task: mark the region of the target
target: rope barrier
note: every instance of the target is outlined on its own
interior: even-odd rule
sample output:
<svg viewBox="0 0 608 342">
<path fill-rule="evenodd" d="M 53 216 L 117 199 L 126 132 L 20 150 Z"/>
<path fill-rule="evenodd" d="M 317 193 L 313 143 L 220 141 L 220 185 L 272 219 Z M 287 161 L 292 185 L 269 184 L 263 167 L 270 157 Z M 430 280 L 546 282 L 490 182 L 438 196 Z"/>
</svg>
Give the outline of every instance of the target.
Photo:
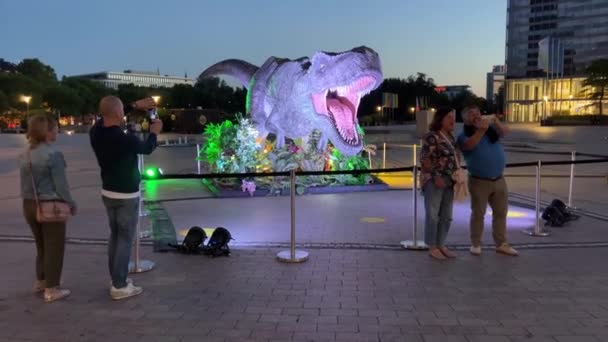
<svg viewBox="0 0 608 342">
<path fill-rule="evenodd" d="M 308 252 L 294 249 L 296 245 L 295 238 L 295 181 L 297 176 L 355 175 L 368 174 L 383 174 L 401 172 L 412 172 L 414 183 L 412 194 L 414 212 L 413 214 L 412 241 L 402 241 L 401 246 L 407 249 L 420 250 L 427 248 L 426 244 L 417 241 L 417 195 L 416 176 L 421 167 L 417 165 L 416 156 L 416 145 L 407 145 L 413 148 L 414 154 L 413 165 L 405 167 L 353 170 L 325 171 L 297 171 L 293 170 L 280 172 L 265 172 L 261 173 L 255 172 L 200 174 L 200 160 L 197 164 L 197 174 L 163 174 L 153 177 L 149 177 L 143 172 L 142 180 L 185 179 L 207 179 L 230 178 L 290 177 L 291 231 L 290 250 L 280 252 L 277 256 L 278 261 L 293 263 L 305 262 L 309 256 Z M 549 236 L 550 232 L 540 225 L 541 185 L 541 167 L 552 165 L 571 165 L 572 169 L 575 164 L 591 164 L 608 162 L 608 156 L 603 156 L 572 152 L 572 160 L 562 161 L 542 161 L 515 163 L 506 164 L 506 168 L 530 167 L 536 167 L 536 193 L 535 198 L 536 220 L 534 228 L 522 231 L 530 236 Z M 602 159 L 575 160 L 575 154 L 590 157 L 598 156 Z M 397 144 L 391 144 L 383 143 L 383 166 L 386 162 L 386 146 L 390 145 L 402 147 Z M 571 206 L 573 170 L 571 170 L 570 181 L 570 193 L 568 201 Z M 561 152 L 545 153 L 546 154 L 562 154 Z M 139 257 L 135 259 L 137 265 Z M 200 149 L 197 144 L 197 151 Z M 141 242 L 137 241 L 137 246 Z"/>
<path fill-rule="evenodd" d="M 173 179 L 206 179 L 229 178 L 246 178 L 271 177 L 290 176 L 290 171 L 282 172 L 270 172 L 258 173 L 254 172 L 240 173 L 224 173 L 202 174 L 169 174 L 159 175 L 155 177 L 149 177 L 144 174 L 142 177 L 146 180 Z M 312 176 L 335 175 L 344 175 L 348 174 L 353 175 L 402 172 L 412 171 L 413 166 L 406 167 L 388 168 L 357 170 L 321 171 L 297 171 L 295 176 Z M 608 162 L 608 157 L 601 159 L 572 160 L 564 161 L 543 161 L 542 166 L 559 165 L 586 164 L 604 163 Z M 510 163 L 505 166 L 508 168 L 528 167 L 537 166 L 537 162 L 523 162 L 521 163 Z M 419 171 L 422 168 L 417 167 Z"/>
<path fill-rule="evenodd" d="M 171 179 L 206 179 L 229 178 L 248 178 L 269 177 L 290 176 L 289 170 L 284 172 L 271 172 L 257 173 L 253 172 L 245 173 L 225 173 L 203 174 L 170 174 L 160 175 L 153 177 L 149 177 L 144 174 L 142 175 L 143 179 L 148 180 Z M 296 172 L 296 176 L 311 176 L 334 175 L 342 175 L 346 174 L 355 175 L 366 174 L 404 172 L 411 171 L 414 167 L 410 166 L 408 167 L 403 167 L 384 169 L 347 170 L 335 171 L 300 171 Z"/>
</svg>

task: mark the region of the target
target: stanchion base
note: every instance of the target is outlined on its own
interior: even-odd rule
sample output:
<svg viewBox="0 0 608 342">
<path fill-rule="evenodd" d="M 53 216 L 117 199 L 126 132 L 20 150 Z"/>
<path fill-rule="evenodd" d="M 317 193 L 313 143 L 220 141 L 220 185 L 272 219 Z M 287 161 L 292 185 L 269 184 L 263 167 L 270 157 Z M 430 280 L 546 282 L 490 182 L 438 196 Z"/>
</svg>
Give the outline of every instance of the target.
<svg viewBox="0 0 608 342">
<path fill-rule="evenodd" d="M 299 263 L 307 261 L 309 257 L 309 253 L 305 251 L 300 250 L 296 250 L 295 253 L 295 258 L 292 259 L 291 251 L 289 250 L 285 250 L 287 251 L 282 251 L 277 254 L 277 258 L 280 262 L 291 263 Z"/>
<path fill-rule="evenodd" d="M 551 233 L 550 231 L 543 228 L 541 228 L 540 232 L 536 232 L 534 228 L 530 228 L 528 229 L 522 230 L 522 233 L 530 236 L 541 237 L 546 237 L 551 235 Z"/>
<path fill-rule="evenodd" d="M 155 267 L 155 263 L 153 261 L 147 260 L 140 260 L 138 264 L 138 268 L 136 270 L 135 267 L 135 263 L 133 262 L 129 262 L 129 273 L 140 273 L 150 271 Z"/>
<path fill-rule="evenodd" d="M 403 248 L 410 250 L 428 250 L 428 246 L 422 241 L 405 240 L 400 242 Z"/>
</svg>

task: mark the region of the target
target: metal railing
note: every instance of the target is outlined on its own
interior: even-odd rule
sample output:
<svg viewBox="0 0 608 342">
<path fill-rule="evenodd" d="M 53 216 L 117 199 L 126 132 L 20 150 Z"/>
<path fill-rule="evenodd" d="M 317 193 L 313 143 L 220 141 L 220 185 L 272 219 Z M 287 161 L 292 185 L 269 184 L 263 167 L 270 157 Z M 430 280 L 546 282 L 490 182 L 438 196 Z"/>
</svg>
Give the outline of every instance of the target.
<svg viewBox="0 0 608 342">
<path fill-rule="evenodd" d="M 541 219 L 540 214 L 541 192 L 542 166 L 561 165 L 571 165 L 571 172 L 570 174 L 568 206 L 572 209 L 572 192 L 574 176 L 574 165 L 579 164 L 587 164 L 604 163 L 608 162 L 608 158 L 581 160 L 575 160 L 576 152 L 573 152 L 571 161 L 543 161 L 539 160 L 535 162 L 513 163 L 507 164 L 507 168 L 527 167 L 536 166 L 535 189 L 535 226 L 531 229 L 526 229 L 522 231 L 525 234 L 532 236 L 543 237 L 550 236 L 551 232 L 540 224 Z"/>
<path fill-rule="evenodd" d="M 140 198 L 138 207 L 139 217 L 137 222 L 135 243 L 134 250 L 134 261 L 129 263 L 129 273 L 137 273 L 146 272 L 151 270 L 155 267 L 155 263 L 149 260 L 144 259 L 140 259 L 141 231 L 141 217 L 147 216 L 143 207 L 143 196 L 140 195 Z M 144 159 L 143 155 L 138 155 L 138 167 L 141 174 L 144 170 Z M 141 181 L 139 188 L 141 194 L 144 190 L 142 182 Z"/>
<path fill-rule="evenodd" d="M 296 194 L 295 185 L 297 176 L 346 175 L 381 174 L 411 171 L 413 179 L 412 186 L 413 219 L 412 223 L 411 240 L 406 240 L 399 242 L 404 248 L 412 250 L 420 250 L 428 248 L 423 241 L 418 241 L 418 198 L 417 193 L 419 189 L 418 178 L 418 172 L 420 168 L 417 164 L 417 148 L 422 145 L 414 144 L 396 144 L 384 142 L 382 148 L 382 168 L 371 169 L 371 155 L 367 156 L 370 160 L 370 169 L 364 170 L 332 171 L 294 171 L 254 173 L 256 172 L 224 174 L 201 174 L 200 144 L 196 144 L 196 174 L 168 174 L 155 176 L 154 180 L 169 179 L 202 179 L 235 178 L 280 177 L 290 177 L 291 235 L 290 242 L 290 250 L 277 253 L 277 259 L 284 262 L 294 263 L 306 261 L 309 255 L 306 251 L 296 250 L 295 226 L 296 204 L 295 198 Z M 570 155 L 570 161 L 539 161 L 507 164 L 506 168 L 535 167 L 535 222 L 534 227 L 521 231 L 530 236 L 548 236 L 552 233 L 541 225 L 541 183 L 543 166 L 560 165 L 570 165 L 570 171 L 568 191 L 568 207 L 573 208 L 573 193 L 576 164 L 591 164 L 608 162 L 608 156 L 574 152 L 550 152 L 542 154 L 565 155 Z M 386 153 L 387 147 L 412 148 L 412 165 L 403 167 L 386 168 Z M 139 224 L 138 226 L 136 251 L 135 270 L 143 263 L 139 259 Z M 576 160 L 577 155 L 598 158 L 602 159 L 594 159 Z M 141 156 L 140 169 L 144 170 L 143 156 Z M 148 178 L 144 174 L 144 181 Z M 144 259 L 144 264 L 148 263 Z"/>
<path fill-rule="evenodd" d="M 382 163 L 382 168 L 386 169 L 386 154 L 387 146 L 391 147 L 402 148 L 411 148 L 412 150 L 412 165 L 416 165 L 416 160 L 417 148 L 422 146 L 422 143 L 418 144 L 404 144 L 388 143 L 384 142 L 383 144 Z"/>
<path fill-rule="evenodd" d="M 417 214 L 418 208 L 418 172 L 420 168 L 417 164 L 416 153 L 417 144 L 407 145 L 390 144 L 395 146 L 413 148 L 413 165 L 405 167 L 368 169 L 364 170 L 332 171 L 295 171 L 254 173 L 210 174 L 201 174 L 200 160 L 197 159 L 197 174 L 170 174 L 155 176 L 154 180 L 169 179 L 204 179 L 229 178 L 286 177 L 290 177 L 290 198 L 291 220 L 290 231 L 291 235 L 290 242 L 290 250 L 277 253 L 277 259 L 282 262 L 297 263 L 308 260 L 308 252 L 296 249 L 295 199 L 296 193 L 295 185 L 297 176 L 343 175 L 347 174 L 354 175 L 404 172 L 411 171 L 413 176 L 412 191 L 413 210 L 412 239 L 399 242 L 405 249 L 420 250 L 428 248 L 423 242 L 418 240 Z M 575 167 L 576 164 L 591 164 L 608 162 L 608 158 L 596 159 L 576 160 L 577 152 L 571 152 L 571 160 L 565 161 L 541 161 L 506 164 L 506 168 L 536 167 L 535 185 L 535 222 L 534 227 L 522 231 L 531 236 L 550 236 L 550 231 L 541 226 L 541 188 L 542 166 L 561 165 L 570 165 L 570 178 L 568 194 L 568 206 L 572 207 L 573 200 L 572 196 Z M 386 143 L 383 143 L 383 166 L 386 166 Z M 197 143 L 197 157 L 200 146 Z"/>
<path fill-rule="evenodd" d="M 409 167 L 403 167 L 399 168 L 338 171 L 295 171 L 255 173 L 208 174 L 173 174 L 161 175 L 154 177 L 154 180 L 171 179 L 205 179 L 228 178 L 242 178 L 275 177 L 290 177 L 290 206 L 291 212 L 290 247 L 290 251 L 282 251 L 277 254 L 277 260 L 289 263 L 298 263 L 306 261 L 309 255 L 307 251 L 296 250 L 296 240 L 295 235 L 296 231 L 295 218 L 296 213 L 295 206 L 296 187 L 295 185 L 297 176 L 343 175 L 348 174 L 355 175 L 390 172 L 401 172 L 410 171 L 417 172 L 417 168 Z M 416 223 L 414 220 L 414 228 L 413 232 L 416 236 Z M 147 179 L 144 173 L 143 179 Z"/>
</svg>

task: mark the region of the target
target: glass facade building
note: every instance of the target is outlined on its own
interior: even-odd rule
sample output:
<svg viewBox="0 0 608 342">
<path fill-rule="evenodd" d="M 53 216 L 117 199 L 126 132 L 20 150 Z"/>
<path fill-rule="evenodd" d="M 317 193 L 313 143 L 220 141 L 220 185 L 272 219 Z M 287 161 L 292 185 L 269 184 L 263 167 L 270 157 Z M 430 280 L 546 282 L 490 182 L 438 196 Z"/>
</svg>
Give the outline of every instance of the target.
<svg viewBox="0 0 608 342">
<path fill-rule="evenodd" d="M 596 114 L 599 112 L 596 100 L 592 100 L 587 97 L 593 89 L 581 86 L 585 78 L 579 77 L 573 77 L 571 78 L 560 78 L 552 79 L 538 78 L 512 79 L 507 82 L 507 119 L 511 122 L 538 122 L 542 119 L 554 115 L 583 115 Z"/>
<path fill-rule="evenodd" d="M 585 69 L 592 61 L 602 58 L 608 58 L 608 0 L 509 0 L 507 10 L 506 65 L 506 110 L 511 121 L 538 121 L 543 117 L 561 114 L 594 114 L 599 110 L 584 97 L 590 90 L 583 89 L 582 84 Z M 564 65 L 557 72 L 549 74 L 539 65 L 539 42 L 548 37 L 559 42 L 561 49 L 549 53 L 548 59 L 559 61 L 554 65 Z"/>
</svg>

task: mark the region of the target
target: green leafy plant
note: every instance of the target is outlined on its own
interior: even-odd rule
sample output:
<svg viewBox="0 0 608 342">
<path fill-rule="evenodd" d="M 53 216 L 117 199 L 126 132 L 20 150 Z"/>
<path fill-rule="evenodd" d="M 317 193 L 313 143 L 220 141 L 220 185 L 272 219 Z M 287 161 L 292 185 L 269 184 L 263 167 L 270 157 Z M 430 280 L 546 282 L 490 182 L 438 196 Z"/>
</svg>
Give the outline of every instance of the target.
<svg viewBox="0 0 608 342">
<path fill-rule="evenodd" d="M 206 139 L 206 142 L 199 152 L 199 158 L 203 161 L 207 162 L 212 172 L 224 172 L 225 156 L 230 153 L 230 144 L 236 134 L 234 124 L 230 121 L 227 120 L 218 124 L 211 123 L 207 125 L 203 135 Z"/>
<path fill-rule="evenodd" d="M 235 141 L 236 168 L 241 172 L 248 172 L 255 171 L 256 167 L 258 153 L 261 149 L 261 145 L 257 141 L 258 131 L 250 119 L 242 117 L 240 114 L 237 114 L 237 123 Z"/>
<path fill-rule="evenodd" d="M 211 171 L 217 173 L 266 172 L 276 171 L 281 172 L 295 170 L 313 171 L 332 170 L 367 170 L 369 165 L 368 159 L 361 154 L 349 157 L 343 155 L 330 144 L 325 151 L 319 151 L 317 147 L 320 137 L 320 132 L 315 130 L 309 136 L 302 139 L 289 140 L 282 148 L 278 149 L 272 140 L 259 141 L 257 129 L 250 119 L 237 114 L 235 123 L 225 121 L 219 124 L 209 124 L 204 133 L 206 142 L 200 152 L 200 159 L 209 163 Z M 320 186 L 361 185 L 370 182 L 371 178 L 367 173 L 360 175 L 339 175 L 305 176 L 298 177 L 296 187 L 299 194 L 304 193 L 306 188 Z M 253 180 L 257 188 L 268 189 L 271 194 L 279 194 L 290 187 L 289 177 L 260 177 Z M 241 181 L 237 179 L 222 179 L 215 182 L 221 186 L 237 189 L 242 187 Z M 359 135 L 363 138 L 363 128 L 358 127 Z"/>
</svg>

